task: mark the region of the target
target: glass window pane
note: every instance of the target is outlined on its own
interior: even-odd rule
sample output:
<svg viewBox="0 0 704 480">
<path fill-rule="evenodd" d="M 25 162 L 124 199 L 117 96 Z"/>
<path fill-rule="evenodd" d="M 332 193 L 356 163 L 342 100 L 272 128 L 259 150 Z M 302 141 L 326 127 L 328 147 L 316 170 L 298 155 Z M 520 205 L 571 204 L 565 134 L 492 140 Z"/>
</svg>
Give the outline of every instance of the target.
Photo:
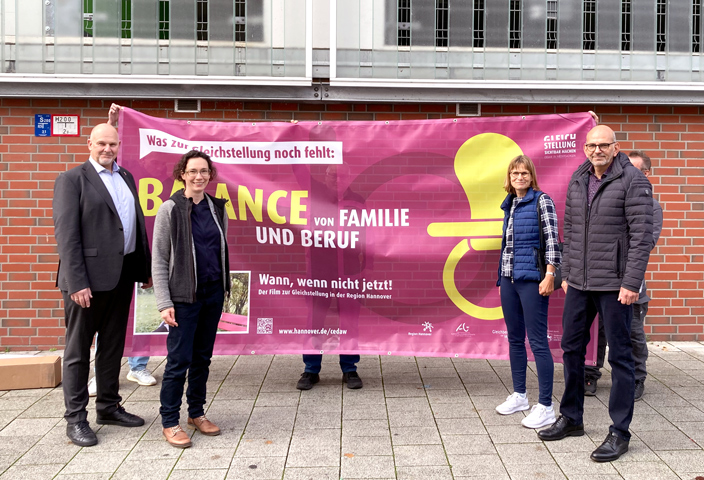
<svg viewBox="0 0 704 480">
<path fill-rule="evenodd" d="M 158 46 L 159 30 L 159 18 L 160 0 L 133 0 L 132 9 L 132 27 L 131 38 L 133 39 L 132 46 L 132 74 L 143 75 L 154 75 L 158 74 L 158 59 L 159 51 Z"/>
<path fill-rule="evenodd" d="M 235 25 L 234 5 L 232 0 L 210 0 L 209 5 L 210 22 L 209 25 L 208 70 L 208 75 L 226 75 L 230 76 L 234 75 L 234 60 L 235 56 L 234 39 L 236 23 Z M 242 20 L 246 20 L 246 5 L 241 5 Z M 245 23 L 241 23 L 241 27 L 245 27 Z"/>
<path fill-rule="evenodd" d="M 76 2 L 72 0 L 57 0 L 55 6 L 55 31 L 54 36 L 55 45 L 54 49 L 55 73 L 60 74 L 78 74 L 82 73 L 82 49 L 81 49 L 83 33 L 83 12 L 81 2 Z"/>
<path fill-rule="evenodd" d="M 170 0 L 170 23 L 169 60 L 169 73 L 175 75 L 196 75 L 196 0 Z"/>
</svg>

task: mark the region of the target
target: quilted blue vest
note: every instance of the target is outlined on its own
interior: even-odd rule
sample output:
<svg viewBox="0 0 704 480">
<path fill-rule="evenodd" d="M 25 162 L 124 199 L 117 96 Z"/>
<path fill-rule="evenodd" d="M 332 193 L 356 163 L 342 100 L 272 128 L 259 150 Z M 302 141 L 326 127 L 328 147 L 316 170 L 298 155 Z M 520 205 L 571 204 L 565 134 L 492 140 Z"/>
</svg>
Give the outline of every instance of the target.
<svg viewBox="0 0 704 480">
<path fill-rule="evenodd" d="M 537 204 L 540 194 L 530 187 L 525 197 L 519 202 L 514 211 L 513 230 L 513 249 L 514 253 L 513 270 L 513 279 L 527 281 L 541 281 L 541 274 L 538 264 L 538 258 L 540 247 L 540 223 L 537 211 Z M 505 234 L 508 224 L 510 212 L 514 196 L 508 195 L 501 206 L 505 213 L 503 226 L 502 255 L 505 248 Z"/>
</svg>

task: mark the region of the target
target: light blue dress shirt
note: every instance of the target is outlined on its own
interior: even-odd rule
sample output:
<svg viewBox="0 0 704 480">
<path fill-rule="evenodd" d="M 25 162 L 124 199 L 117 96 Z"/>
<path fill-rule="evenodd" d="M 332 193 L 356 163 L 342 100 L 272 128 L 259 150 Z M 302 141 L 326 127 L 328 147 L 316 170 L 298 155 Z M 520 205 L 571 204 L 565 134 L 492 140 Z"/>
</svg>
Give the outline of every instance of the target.
<svg viewBox="0 0 704 480">
<path fill-rule="evenodd" d="M 119 167 L 114 161 L 112 165 L 112 173 L 90 157 L 91 162 L 108 191 L 116 208 L 123 227 L 124 241 L 124 254 L 126 255 L 135 251 L 136 247 L 136 216 L 135 199 L 128 186 L 119 171 Z"/>
</svg>

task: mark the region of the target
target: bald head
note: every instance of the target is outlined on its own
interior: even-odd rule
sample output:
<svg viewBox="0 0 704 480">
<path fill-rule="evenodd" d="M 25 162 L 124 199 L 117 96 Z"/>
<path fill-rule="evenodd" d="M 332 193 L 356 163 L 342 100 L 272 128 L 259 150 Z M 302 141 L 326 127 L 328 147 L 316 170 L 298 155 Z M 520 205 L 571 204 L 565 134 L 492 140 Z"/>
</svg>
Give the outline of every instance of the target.
<svg viewBox="0 0 704 480">
<path fill-rule="evenodd" d="M 88 142 L 88 146 L 91 158 L 105 168 L 111 170 L 113 161 L 116 159 L 119 145 L 119 140 L 117 130 L 109 124 L 103 123 L 93 128 Z"/>
<path fill-rule="evenodd" d="M 589 137 L 602 138 L 608 138 L 608 142 L 616 142 L 615 132 L 609 127 L 605 125 L 597 125 L 591 129 L 587 135 L 587 143 L 599 143 L 597 142 L 591 142 Z"/>
<path fill-rule="evenodd" d="M 614 131 L 606 125 L 598 125 L 590 130 L 587 136 L 584 148 L 585 154 L 594 167 L 596 173 L 599 178 L 608 168 L 619 151 L 620 147 L 616 139 Z"/>
</svg>

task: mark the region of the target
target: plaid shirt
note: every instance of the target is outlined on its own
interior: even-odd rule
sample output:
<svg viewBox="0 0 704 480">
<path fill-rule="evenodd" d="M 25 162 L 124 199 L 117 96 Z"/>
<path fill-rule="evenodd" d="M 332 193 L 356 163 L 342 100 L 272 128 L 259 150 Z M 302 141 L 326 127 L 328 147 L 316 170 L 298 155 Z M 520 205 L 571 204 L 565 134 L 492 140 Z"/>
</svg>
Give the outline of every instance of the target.
<svg viewBox="0 0 704 480">
<path fill-rule="evenodd" d="M 544 194 L 539 197 L 539 206 L 541 213 L 541 227 L 544 233 L 545 245 L 546 250 L 545 255 L 547 263 L 556 267 L 560 266 L 561 258 L 561 253 L 558 246 L 558 222 L 556 209 L 552 200 Z M 513 271 L 513 229 L 514 211 L 521 199 L 516 196 L 513 200 L 506 231 L 506 245 L 502 257 L 501 275 L 505 277 L 512 277 Z"/>
</svg>

